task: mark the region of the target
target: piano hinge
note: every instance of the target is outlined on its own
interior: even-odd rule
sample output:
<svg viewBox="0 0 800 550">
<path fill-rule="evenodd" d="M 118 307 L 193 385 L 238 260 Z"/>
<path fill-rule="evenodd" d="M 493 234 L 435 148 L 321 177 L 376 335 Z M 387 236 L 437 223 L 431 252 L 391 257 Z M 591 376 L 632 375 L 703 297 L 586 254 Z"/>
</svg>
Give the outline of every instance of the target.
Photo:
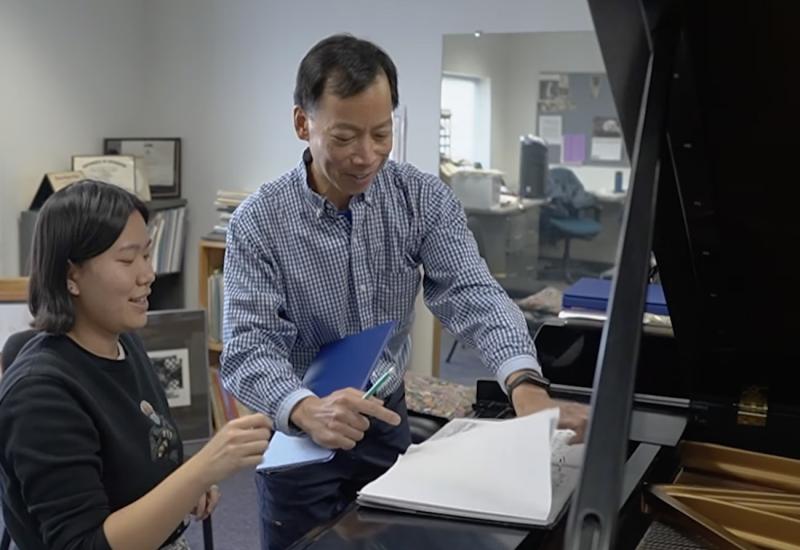
<svg viewBox="0 0 800 550">
<path fill-rule="evenodd" d="M 748 386 L 742 391 L 738 405 L 737 421 L 738 425 L 766 427 L 768 409 L 767 392 L 767 388 L 763 386 Z"/>
</svg>

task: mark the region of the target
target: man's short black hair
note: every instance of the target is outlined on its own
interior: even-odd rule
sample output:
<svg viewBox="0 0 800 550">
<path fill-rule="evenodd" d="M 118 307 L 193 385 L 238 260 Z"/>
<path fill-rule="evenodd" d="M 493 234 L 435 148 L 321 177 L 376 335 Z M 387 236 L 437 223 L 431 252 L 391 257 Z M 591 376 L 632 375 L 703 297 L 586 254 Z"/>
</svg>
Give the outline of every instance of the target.
<svg viewBox="0 0 800 550">
<path fill-rule="evenodd" d="M 39 330 L 60 334 L 69 331 L 75 323 L 75 315 L 71 297 L 67 289 L 67 278 L 69 261 L 76 265 L 101 254 L 113 245 L 125 227 L 131 214 L 138 210 L 147 223 L 149 215 L 146 205 L 136 196 L 117 186 L 93 180 L 82 180 L 60 190 L 48 198 L 38 215 L 34 232 L 29 287 L 29 308 L 34 318 L 33 327 Z"/>
<path fill-rule="evenodd" d="M 398 105 L 397 74 L 396 68 L 390 57 L 380 48 L 371 42 L 357 38 L 348 34 L 337 34 L 324 39 L 312 47 L 302 60 L 298 70 L 294 95 L 294 104 L 307 112 L 313 112 L 326 89 L 339 98 L 347 98 L 358 94 L 371 85 L 382 70 L 387 78 L 390 87 L 393 110 Z"/>
</svg>

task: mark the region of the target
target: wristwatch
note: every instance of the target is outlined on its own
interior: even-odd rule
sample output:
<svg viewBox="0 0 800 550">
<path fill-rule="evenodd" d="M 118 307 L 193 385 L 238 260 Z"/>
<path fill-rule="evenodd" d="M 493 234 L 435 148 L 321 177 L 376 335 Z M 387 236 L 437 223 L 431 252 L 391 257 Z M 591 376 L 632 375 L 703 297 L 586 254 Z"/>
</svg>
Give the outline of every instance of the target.
<svg viewBox="0 0 800 550">
<path fill-rule="evenodd" d="M 510 383 L 506 385 L 506 392 L 509 399 L 512 397 L 512 393 L 515 388 L 522 384 L 532 384 L 540 387 L 548 391 L 550 386 L 550 381 L 536 371 L 525 371 Z"/>
</svg>

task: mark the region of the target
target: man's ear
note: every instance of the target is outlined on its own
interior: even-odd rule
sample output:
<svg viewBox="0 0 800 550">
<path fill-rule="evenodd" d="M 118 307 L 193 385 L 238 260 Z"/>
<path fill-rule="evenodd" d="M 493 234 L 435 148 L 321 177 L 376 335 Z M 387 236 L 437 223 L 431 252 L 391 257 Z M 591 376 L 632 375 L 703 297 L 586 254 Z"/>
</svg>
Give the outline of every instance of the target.
<svg viewBox="0 0 800 550">
<path fill-rule="evenodd" d="M 298 138 L 305 141 L 309 141 L 309 115 L 299 106 L 295 105 L 293 109 L 293 120 L 296 134 Z"/>
</svg>

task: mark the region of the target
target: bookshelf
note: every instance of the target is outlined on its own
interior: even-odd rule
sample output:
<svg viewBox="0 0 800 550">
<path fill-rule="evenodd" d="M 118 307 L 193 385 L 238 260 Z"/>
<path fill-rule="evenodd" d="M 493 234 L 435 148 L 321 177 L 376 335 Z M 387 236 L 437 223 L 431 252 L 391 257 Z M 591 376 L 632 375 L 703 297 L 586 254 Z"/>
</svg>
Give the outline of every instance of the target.
<svg viewBox="0 0 800 550">
<path fill-rule="evenodd" d="M 224 263 L 225 243 L 222 241 L 216 241 L 204 239 L 200 241 L 199 262 L 199 275 L 198 296 L 199 302 L 204 309 L 209 310 L 208 295 L 208 278 L 217 270 L 222 270 Z M 209 358 L 209 364 L 214 365 L 219 365 L 219 356 L 222 350 L 222 343 L 210 338 L 208 342 Z"/>
<path fill-rule="evenodd" d="M 210 367 L 209 378 L 209 394 L 215 428 L 218 429 L 226 422 L 249 412 L 249 411 L 222 388 L 218 370 L 223 346 L 221 342 L 209 336 L 206 344 Z M 210 315 L 211 311 L 209 305 L 209 277 L 217 271 L 223 269 L 225 250 L 225 241 L 202 239 L 199 246 L 199 273 L 198 298 L 201 305 Z M 208 325 L 210 326 L 212 322 L 209 315 Z"/>
<path fill-rule="evenodd" d="M 185 280 L 183 270 L 179 266 L 168 272 L 157 272 L 155 280 L 151 286 L 150 305 L 150 310 L 181 309 L 185 307 Z M 172 199 L 156 199 L 146 203 L 152 219 L 160 213 L 176 209 L 187 207 L 187 200 L 182 198 L 174 198 Z M 185 216 L 176 221 L 183 227 L 173 228 L 175 241 L 174 245 L 183 248 L 185 239 Z M 183 250 L 175 253 L 182 257 Z"/>
</svg>

